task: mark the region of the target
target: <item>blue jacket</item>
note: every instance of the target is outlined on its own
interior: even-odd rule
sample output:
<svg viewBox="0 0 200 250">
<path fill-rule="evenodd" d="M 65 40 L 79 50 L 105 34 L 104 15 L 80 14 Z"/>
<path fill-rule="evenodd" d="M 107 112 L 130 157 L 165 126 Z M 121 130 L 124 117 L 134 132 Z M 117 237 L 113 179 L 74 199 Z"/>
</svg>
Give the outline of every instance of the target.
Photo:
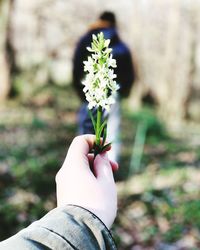
<svg viewBox="0 0 200 250">
<path fill-rule="evenodd" d="M 115 27 L 107 27 L 103 28 L 96 28 L 92 29 L 85 34 L 80 40 L 77 46 L 74 54 L 73 63 L 73 84 L 77 93 L 83 102 L 85 98 L 83 91 L 83 86 L 81 83 L 84 77 L 84 68 L 83 61 L 87 60 L 87 57 L 91 54 L 87 51 L 86 47 L 91 46 L 92 38 L 92 34 L 97 34 L 103 31 L 105 39 L 110 39 L 110 47 L 114 50 L 112 51 L 113 57 L 117 63 L 117 67 L 115 70 L 117 77 L 116 81 L 120 85 L 119 96 L 122 97 L 128 97 L 129 93 L 135 78 L 135 73 L 132 61 L 131 54 L 128 48 L 121 40 L 119 36 Z"/>
<path fill-rule="evenodd" d="M 74 249 L 79 250 L 116 250 L 116 248 L 111 235 L 109 231 L 99 218 L 89 211 L 83 208 L 76 206 L 70 205 L 61 208 L 57 208 L 53 210 L 46 215 L 41 219 L 33 223 L 27 228 L 22 230 L 18 233 L 10 238 L 0 243 L 0 250 L 70 250 Z"/>
</svg>

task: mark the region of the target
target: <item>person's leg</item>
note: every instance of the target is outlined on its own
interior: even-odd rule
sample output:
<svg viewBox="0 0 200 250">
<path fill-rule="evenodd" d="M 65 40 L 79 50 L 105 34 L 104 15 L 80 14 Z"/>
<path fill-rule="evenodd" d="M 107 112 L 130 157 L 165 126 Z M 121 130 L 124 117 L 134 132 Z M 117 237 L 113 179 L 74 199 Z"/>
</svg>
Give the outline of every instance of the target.
<svg viewBox="0 0 200 250">
<path fill-rule="evenodd" d="M 84 128 L 83 126 L 85 118 L 83 117 L 85 117 L 85 113 L 86 105 L 87 104 L 83 103 L 80 108 L 77 115 L 77 120 L 78 130 L 78 134 L 80 135 L 84 134 Z"/>
<path fill-rule="evenodd" d="M 94 134 L 94 130 L 92 122 L 88 112 L 88 105 L 85 101 L 85 103 L 83 103 L 78 113 L 78 133 L 79 135 L 86 134 Z M 96 111 L 94 109 L 92 112 L 94 116 L 96 115 Z"/>
<path fill-rule="evenodd" d="M 120 103 L 117 101 L 113 106 L 112 104 L 111 110 L 109 114 L 107 132 L 107 141 L 112 143 L 112 147 L 108 154 L 110 160 L 117 161 L 119 160 L 121 144 L 120 139 Z"/>
</svg>

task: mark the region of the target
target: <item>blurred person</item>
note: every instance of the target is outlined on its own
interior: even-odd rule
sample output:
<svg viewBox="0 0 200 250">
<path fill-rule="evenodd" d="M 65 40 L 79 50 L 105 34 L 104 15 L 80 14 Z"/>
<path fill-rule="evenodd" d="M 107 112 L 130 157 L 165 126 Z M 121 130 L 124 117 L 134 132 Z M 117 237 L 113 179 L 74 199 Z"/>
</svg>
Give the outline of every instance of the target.
<svg viewBox="0 0 200 250">
<path fill-rule="evenodd" d="M 10 238 L 0 243 L 0 250 L 20 250 L 33 249 L 31 250 L 54 249 L 58 250 L 67 249 L 90 250 L 99 249 L 100 250 L 112 249 L 116 249 L 115 245 L 109 230 L 116 216 L 117 210 L 117 197 L 116 188 L 113 176 L 113 171 L 117 170 L 118 164 L 109 160 L 106 152 L 96 156 L 92 170 L 90 164 L 93 160 L 92 155 L 89 153 L 94 143 L 95 139 L 94 135 L 83 135 L 75 138 L 71 144 L 64 162 L 56 176 L 57 194 L 57 207 L 40 219 Z"/>
<path fill-rule="evenodd" d="M 90 54 L 86 48 L 91 45 L 92 39 L 93 34 L 97 35 L 98 33 L 103 32 L 105 39 L 110 39 L 110 45 L 108 46 L 112 48 L 112 54 L 114 59 L 116 59 L 117 67 L 113 70 L 117 76 L 116 80 L 120 87 L 119 94 L 116 103 L 112 105 L 111 110 L 108 117 L 107 140 L 112 142 L 112 149 L 109 153 L 109 158 L 114 161 L 118 161 L 120 150 L 120 99 L 129 96 L 130 91 L 135 78 L 135 72 L 130 52 L 128 48 L 120 38 L 118 34 L 117 27 L 116 18 L 113 12 L 106 11 L 101 14 L 99 18 L 96 22 L 92 24 L 87 33 L 83 35 L 78 43 L 74 54 L 73 61 L 73 85 L 82 103 L 81 107 L 78 114 L 78 118 L 79 134 L 95 133 L 88 112 L 87 102 L 83 90 L 82 79 L 83 81 L 85 73 L 83 61 L 87 60 L 87 58 Z M 94 116 L 96 114 L 96 110 L 92 110 Z M 106 112 L 104 110 L 104 116 L 107 116 Z"/>
</svg>

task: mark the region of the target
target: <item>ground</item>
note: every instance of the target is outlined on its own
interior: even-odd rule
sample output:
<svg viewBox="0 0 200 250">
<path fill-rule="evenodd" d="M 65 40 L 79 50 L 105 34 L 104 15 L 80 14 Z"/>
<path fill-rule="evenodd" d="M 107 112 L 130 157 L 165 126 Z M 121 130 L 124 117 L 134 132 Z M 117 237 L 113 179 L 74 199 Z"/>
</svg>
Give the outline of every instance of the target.
<svg viewBox="0 0 200 250">
<path fill-rule="evenodd" d="M 196 132 L 189 125 L 172 133 L 165 128 L 163 123 L 159 121 L 152 109 L 146 108 L 136 113 L 127 111 L 126 105 L 123 101 L 122 110 L 122 131 L 121 135 L 122 149 L 120 164 L 120 169 L 115 176 L 117 183 L 119 202 L 118 216 L 112 230 L 118 249 L 146 250 L 157 249 L 163 250 L 200 249 L 200 194 L 199 190 L 200 182 L 200 149 L 199 145 L 200 133 Z M 3 240 L 42 216 L 55 206 L 55 185 L 54 178 L 64 159 L 68 147 L 72 139 L 76 134 L 76 111 L 80 103 L 71 87 L 59 87 L 52 84 L 39 90 L 28 98 L 11 100 L 0 106 L 0 235 L 0 239 Z"/>
</svg>

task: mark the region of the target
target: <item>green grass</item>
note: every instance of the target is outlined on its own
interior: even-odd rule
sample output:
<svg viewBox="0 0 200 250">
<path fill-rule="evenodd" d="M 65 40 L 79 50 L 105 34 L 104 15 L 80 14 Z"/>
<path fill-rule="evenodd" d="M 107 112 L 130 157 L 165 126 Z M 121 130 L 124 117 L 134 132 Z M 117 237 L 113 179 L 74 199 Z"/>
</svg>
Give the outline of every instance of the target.
<svg viewBox="0 0 200 250">
<path fill-rule="evenodd" d="M 199 173 L 200 159 L 200 150 L 197 146 L 193 146 L 183 138 L 172 138 L 168 133 L 163 123 L 158 118 L 153 110 L 145 108 L 136 113 L 127 112 L 126 105 L 122 104 L 122 130 L 121 135 L 122 145 L 120 163 L 120 168 L 115 177 L 119 183 L 128 183 L 129 179 L 134 178 L 137 192 L 129 196 L 120 197 L 118 217 L 114 225 L 114 235 L 116 239 L 118 249 L 129 249 L 138 244 L 145 249 L 145 245 L 154 249 L 157 241 L 172 244 L 185 236 L 194 234 L 194 230 L 199 236 L 200 228 L 200 219 L 199 186 L 197 177 Z M 76 115 L 79 105 L 76 95 L 70 86 L 47 85 L 36 89 L 30 98 L 23 97 L 6 103 L 0 112 L 0 170 L 0 217 L 0 239 L 3 240 L 42 216 L 55 205 L 55 175 L 62 163 L 69 145 L 77 130 Z M 130 173 L 130 163 L 138 124 L 144 124 L 147 128 L 142 156 L 138 173 Z M 178 176 L 177 183 L 168 185 L 167 181 Z M 200 241 L 198 237 L 194 235 L 196 242 L 196 250 Z M 128 234 L 131 238 L 127 242 L 124 234 Z M 15 198 L 19 199 L 19 203 L 15 203 Z"/>
</svg>

